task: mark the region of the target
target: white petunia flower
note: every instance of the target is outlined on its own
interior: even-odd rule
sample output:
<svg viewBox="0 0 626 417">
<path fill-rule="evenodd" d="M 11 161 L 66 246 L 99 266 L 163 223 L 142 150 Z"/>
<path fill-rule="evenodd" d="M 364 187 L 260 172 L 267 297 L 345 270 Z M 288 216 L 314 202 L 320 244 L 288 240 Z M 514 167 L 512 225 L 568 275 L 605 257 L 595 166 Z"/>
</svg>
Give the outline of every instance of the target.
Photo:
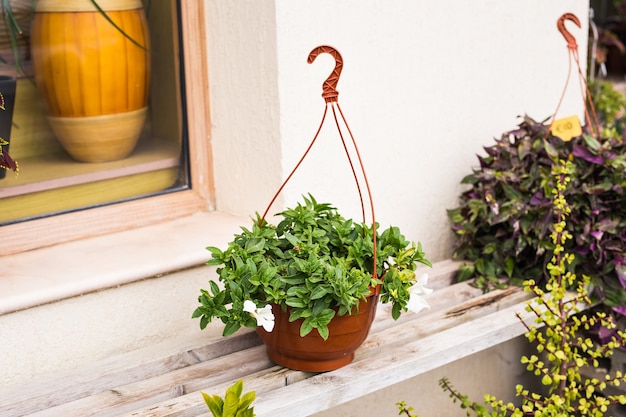
<svg viewBox="0 0 626 417">
<path fill-rule="evenodd" d="M 250 300 L 246 300 L 244 303 L 243 310 L 247 312 L 257 321 L 257 325 L 263 327 L 266 332 L 272 332 L 275 322 L 274 323 L 275 318 L 272 312 L 272 307 L 268 304 L 262 308 L 257 308 L 254 302 Z"/>
<path fill-rule="evenodd" d="M 430 306 L 423 297 L 424 296 L 430 294 L 433 290 L 424 286 L 427 284 L 428 278 L 428 274 L 423 274 L 417 281 L 409 290 L 411 295 L 406 307 L 415 313 L 419 313 L 422 309 L 426 308 L 430 308 Z"/>
</svg>

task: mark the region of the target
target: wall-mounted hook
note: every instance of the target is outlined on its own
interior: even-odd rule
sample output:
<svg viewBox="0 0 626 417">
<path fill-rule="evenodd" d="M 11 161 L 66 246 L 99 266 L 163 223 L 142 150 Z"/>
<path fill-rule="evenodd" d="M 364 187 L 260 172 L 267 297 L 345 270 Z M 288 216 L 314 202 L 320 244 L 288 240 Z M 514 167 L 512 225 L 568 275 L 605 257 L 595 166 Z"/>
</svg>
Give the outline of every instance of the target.
<svg viewBox="0 0 626 417">
<path fill-rule="evenodd" d="M 566 40 L 567 42 L 568 49 L 573 50 L 577 50 L 578 46 L 575 37 L 566 29 L 565 25 L 565 21 L 567 20 L 571 21 L 576 24 L 581 29 L 581 23 L 577 16 L 571 13 L 564 13 L 557 21 L 557 27 Z"/>
<path fill-rule="evenodd" d="M 335 66 L 332 72 L 323 84 L 323 91 L 322 96 L 328 104 L 328 102 L 338 101 L 338 92 L 336 89 L 343 65 L 343 61 L 340 53 L 334 48 L 330 46 L 323 45 L 315 48 L 309 54 L 307 61 L 310 65 L 321 53 L 329 53 L 335 59 Z"/>
</svg>

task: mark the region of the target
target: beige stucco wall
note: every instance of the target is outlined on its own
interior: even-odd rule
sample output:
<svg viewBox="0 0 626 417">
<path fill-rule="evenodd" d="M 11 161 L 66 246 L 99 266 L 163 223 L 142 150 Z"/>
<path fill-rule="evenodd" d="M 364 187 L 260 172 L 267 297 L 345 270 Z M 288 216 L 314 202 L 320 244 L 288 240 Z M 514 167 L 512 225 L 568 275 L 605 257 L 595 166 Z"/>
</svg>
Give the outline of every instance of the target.
<svg viewBox="0 0 626 417">
<path fill-rule="evenodd" d="M 206 285 L 210 268 L 196 268 L 111 289 L 87 294 L 62 301 L 0 316 L 0 368 L 2 372 L 0 387 L 21 383 L 37 377 L 44 377 L 76 368 L 110 356 L 160 343 L 179 342 L 184 345 L 187 341 L 219 334 L 217 329 L 200 333 L 197 320 L 191 320 L 191 315 L 197 304 L 198 289 Z"/>
<path fill-rule="evenodd" d="M 357 140 L 372 188 L 378 221 L 399 225 L 411 239 L 421 240 L 430 255 L 438 260 L 450 255 L 450 242 L 445 209 L 455 207 L 460 181 L 477 162 L 475 156 L 492 138 L 516 126 L 518 116 L 526 113 L 539 121 L 553 115 L 567 77 L 568 57 L 565 40 L 557 30 L 556 21 L 565 12 L 574 12 L 584 24 L 581 30 L 568 22 L 567 27 L 579 40 L 581 61 L 585 63 L 588 4 L 586 0 L 465 1 L 366 0 L 358 1 L 311 0 L 307 1 L 270 1 L 208 2 L 211 97 L 218 209 L 244 215 L 264 210 L 276 189 L 294 166 L 316 132 L 323 113 L 322 84 L 335 65 L 328 54 L 320 56 L 311 66 L 307 62 L 308 53 L 317 45 L 330 44 L 343 54 L 344 66 L 338 85 L 339 103 Z M 330 117 L 313 150 L 277 201 L 274 212 L 310 191 L 321 201 L 330 201 L 350 215 L 359 215 L 358 198 L 339 139 Z M 578 114 L 583 105 L 578 83 L 572 81 L 559 115 Z M 238 154 L 236 165 L 231 158 Z"/>
<path fill-rule="evenodd" d="M 450 256 L 451 240 L 444 209 L 454 207 L 461 179 L 475 163 L 475 156 L 495 135 L 516 125 L 516 116 L 526 113 L 539 120 L 549 116 L 554 110 L 567 75 L 567 55 L 563 38 L 556 32 L 555 21 L 563 12 L 575 12 L 584 22 L 588 5 L 587 0 L 527 0 L 521 1 L 461 0 L 435 1 L 393 0 L 225 1 L 206 1 L 212 135 L 217 209 L 245 216 L 263 209 L 315 134 L 324 107 L 320 86 L 334 64 L 322 56 L 311 66 L 305 62 L 310 49 L 321 44 L 333 44 L 344 56 L 344 70 L 339 83 L 339 101 L 359 145 L 375 199 L 377 221 L 399 225 L 410 239 L 421 240 L 431 260 L 440 260 Z M 197 292 L 211 275 L 210 267 L 198 267 L 0 316 L 0 385 L 16 384 L 155 343 L 181 343 L 204 336 L 190 317 L 196 303 Z M 325 128 L 313 153 L 276 203 L 275 211 L 310 190 L 319 200 L 331 201 L 351 215 L 358 211 L 353 185 L 335 133 Z M 456 364 L 442 372 L 471 393 L 471 384 L 498 389 L 516 378 L 508 345 Z M 437 388 L 438 371 L 380 393 L 381 408 L 368 415 L 395 415 L 392 403 L 402 398 L 412 402 L 423 415 L 437 415 L 423 410 Z M 577 89 L 562 105 L 562 115 L 580 112 L 581 107 Z M 329 415 L 367 415 L 360 401 Z M 483 359 L 499 358 L 498 367 L 486 371 Z M 585 44 L 586 24 L 572 32 Z M 207 246 L 227 244 L 207 241 Z M 89 279 L 89 267 L 85 267 L 85 279 Z"/>
</svg>

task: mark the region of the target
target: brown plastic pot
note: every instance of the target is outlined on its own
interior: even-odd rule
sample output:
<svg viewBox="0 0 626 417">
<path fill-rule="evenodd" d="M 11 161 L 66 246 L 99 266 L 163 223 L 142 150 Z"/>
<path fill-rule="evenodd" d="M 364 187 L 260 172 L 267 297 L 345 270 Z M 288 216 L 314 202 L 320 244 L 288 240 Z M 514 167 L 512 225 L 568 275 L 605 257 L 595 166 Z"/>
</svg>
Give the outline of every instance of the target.
<svg viewBox="0 0 626 417">
<path fill-rule="evenodd" d="M 303 319 L 299 319 L 293 322 L 289 322 L 289 311 L 283 311 L 280 306 L 272 304 L 272 310 L 275 317 L 275 326 L 271 333 L 266 332 L 262 327 L 257 327 L 257 332 L 265 344 L 268 356 L 271 360 L 277 364 L 291 369 L 310 372 L 324 372 L 334 370 L 351 363 L 358 348 L 366 339 L 375 316 L 379 296 L 374 294 L 360 302 L 357 314 L 341 316 L 335 316 L 328 325 L 329 331 L 329 338 L 325 341 L 315 329 L 304 337 L 300 337 L 300 329 Z"/>
</svg>

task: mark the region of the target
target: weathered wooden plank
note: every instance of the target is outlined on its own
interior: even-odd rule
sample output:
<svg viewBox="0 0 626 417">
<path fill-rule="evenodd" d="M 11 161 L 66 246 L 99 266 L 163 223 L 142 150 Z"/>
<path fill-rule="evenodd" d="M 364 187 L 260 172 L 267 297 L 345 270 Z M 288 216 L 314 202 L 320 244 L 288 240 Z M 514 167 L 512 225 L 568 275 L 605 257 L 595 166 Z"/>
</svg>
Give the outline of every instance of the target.
<svg viewBox="0 0 626 417">
<path fill-rule="evenodd" d="M 124 412 L 181 396 L 186 392 L 195 391 L 201 387 L 213 385 L 239 378 L 275 366 L 267 357 L 263 346 L 256 346 L 251 348 L 228 355 L 226 360 L 221 357 L 215 359 L 191 365 L 157 376 L 110 389 L 34 413 L 33 416 L 40 417 L 67 416 L 116 416 Z"/>
<path fill-rule="evenodd" d="M 509 288 L 475 296 L 463 289 L 467 284 L 459 284 L 457 289 L 445 289 L 439 293 L 440 305 L 449 305 L 451 295 L 465 294 L 466 298 L 462 303 L 453 305 L 443 309 L 434 309 L 431 313 L 415 315 L 394 326 L 387 327 L 383 326 L 375 329 L 357 352 L 355 362 L 351 366 L 377 358 L 382 353 L 386 356 L 393 354 L 395 349 L 402 349 L 406 346 L 413 345 L 420 346 L 422 342 L 427 346 L 432 335 L 440 336 L 460 325 L 472 326 L 475 322 L 484 320 L 486 316 L 494 314 L 510 314 L 514 319 L 514 313 L 510 313 L 510 309 L 522 310 L 530 296 L 518 288 Z M 206 408 L 199 391 L 127 414 L 128 417 L 162 416 L 177 417 L 195 415 Z M 246 390 L 256 390 L 259 398 L 277 390 L 282 392 L 288 384 L 284 381 L 276 385 L 272 369 L 270 373 L 260 372 L 244 377 Z M 479 350 L 465 343 L 464 339 L 452 338 L 446 341 L 437 338 L 437 342 L 454 347 L 453 351 L 458 355 L 463 351 L 467 355 Z M 236 378 L 226 383 L 209 387 L 201 390 L 211 393 L 223 393 Z M 308 375 L 295 371 L 284 370 L 284 374 L 304 381 Z M 406 370 L 405 375 L 407 379 L 426 371 L 416 367 L 414 370 Z M 488 346 L 507 340 L 510 336 L 505 331 L 500 339 L 487 341 Z M 489 324 L 491 329 L 499 329 L 504 322 L 492 317 L 496 321 Z M 396 372 L 395 368 L 387 369 L 383 367 L 379 371 L 384 374 L 388 372 Z M 341 375 L 343 368 L 328 374 Z M 410 353 L 419 358 L 418 348 Z M 479 327 L 473 331 L 479 333 L 483 330 Z M 382 375 L 380 380 L 384 383 L 385 379 Z M 518 323 L 522 332 L 524 327 Z M 316 402 L 316 398 L 310 400 Z"/>
<path fill-rule="evenodd" d="M 506 309 L 512 306 L 522 309 L 525 304 L 532 297 L 520 289 L 511 287 L 503 290 L 494 291 L 477 297 L 466 299 L 462 303 L 445 308 L 423 313 L 410 319 L 406 319 L 398 325 L 390 327 L 380 331 L 375 331 L 371 333 L 356 353 L 356 361 L 377 355 L 381 351 L 386 351 L 392 346 L 421 340 L 433 334 L 437 334 L 465 323 L 471 323 L 482 318 L 487 315 Z M 458 344 L 462 342 L 462 340 L 448 342 Z M 500 324 L 496 322 L 492 325 L 497 328 Z"/>
<path fill-rule="evenodd" d="M 418 277 L 425 273 L 429 275 L 428 288 L 439 289 L 454 284 L 454 278 L 460 266 L 464 262 L 448 259 L 446 260 L 440 261 L 433 264 L 432 268 L 421 265 L 417 268 L 416 273 Z"/>
<path fill-rule="evenodd" d="M 462 310 L 456 313 L 451 312 L 448 314 L 460 314 L 460 312 L 469 311 L 498 302 L 495 304 L 508 303 L 515 303 L 518 299 L 530 299 L 531 295 L 524 295 L 523 291 L 518 287 L 511 287 L 500 290 L 496 290 L 486 293 L 482 290 L 473 286 L 470 282 L 450 283 L 451 275 L 442 275 L 436 274 L 432 283 L 430 280 L 428 286 L 437 289 L 433 293 L 428 296 L 427 300 L 431 308 L 424 310 L 417 315 L 410 312 L 404 314 L 395 322 L 391 316 L 392 305 L 379 305 L 375 322 L 373 323 L 372 331 L 376 332 L 378 328 L 387 328 L 399 325 L 407 321 L 418 319 L 433 312 L 440 311 L 450 308 L 457 307 Z M 508 298 L 515 292 L 515 299 Z M 468 305 L 463 304 L 470 300 L 474 300 Z M 454 263 L 454 267 L 458 266 L 458 263 Z"/>
<path fill-rule="evenodd" d="M 328 409 L 437 368 L 482 350 L 519 336 L 526 332 L 526 326 L 520 322 L 520 318 L 528 325 L 537 326 L 535 313 L 526 311 L 527 304 L 532 301 L 536 312 L 546 309 L 543 305 L 531 299 L 523 300 L 505 307 L 500 306 L 490 314 L 480 314 L 470 321 L 463 320 L 455 325 L 441 332 L 431 333 L 424 338 L 405 343 L 391 345 L 387 344 L 382 354 L 363 360 L 359 360 L 339 370 L 314 376 L 306 380 L 269 393 L 259 398 L 255 404 L 256 417 L 305 416 Z M 466 314 L 461 308 L 451 310 L 453 316 L 462 317 Z M 482 313 L 484 303 L 476 302 L 476 309 Z M 589 306 L 579 302 L 578 309 L 582 311 Z M 570 293 L 565 297 L 572 299 L 576 297 L 576 293 Z"/>
<path fill-rule="evenodd" d="M 237 379 L 245 379 L 245 389 L 257 391 L 258 398 L 255 409 L 259 416 L 308 415 L 342 403 L 401 381 L 522 334 L 524 329 L 515 316 L 515 312 L 524 313 L 525 302 L 531 297 L 516 287 L 484 294 L 467 283 L 452 284 L 460 262 L 442 261 L 430 268 L 422 267 L 417 272 L 430 274 L 429 287 L 437 290 L 427 299 L 432 308 L 417 315 L 406 313 L 396 322 L 391 317 L 390 306 L 379 305 L 376 318 L 368 338 L 358 351 L 354 363 L 338 370 L 320 375 L 290 370 L 271 364 L 265 355 L 264 348 L 254 332 L 246 330 L 234 336 L 196 344 L 191 348 L 165 351 L 150 355 L 147 361 L 140 352 L 113 358 L 87 370 L 71 373 L 47 382 L 0 392 L 0 415 L 12 417 L 33 414 L 37 416 L 149 416 L 210 416 L 199 391 L 222 394 Z"/>
<path fill-rule="evenodd" d="M 237 378 L 234 380 L 218 384 L 186 394 L 170 401 L 165 401 L 121 415 L 120 417 L 159 417 L 163 416 L 176 417 L 194 417 L 207 412 L 208 410 L 202 398 L 201 391 L 211 394 L 218 394 L 223 396 L 226 390 Z M 258 396 L 262 396 L 269 392 L 282 389 L 289 384 L 296 384 L 315 374 L 291 370 L 279 366 L 275 366 L 267 370 L 251 374 L 244 378 L 246 391 L 256 391 Z"/>
<path fill-rule="evenodd" d="M 279 390 L 272 391 L 260 396 L 255 403 L 255 411 L 258 417 L 283 417 L 305 416 L 328 409 L 408 379 L 504 341 L 509 340 L 524 333 L 525 329 L 514 314 L 519 311 L 526 319 L 530 316 L 523 310 L 525 303 L 520 303 L 448 329 L 405 344 L 397 344 L 392 347 L 386 346 L 384 351 L 379 355 L 355 362 L 339 370 L 317 375 L 299 383 L 287 386 Z"/>
<path fill-rule="evenodd" d="M 7 417 L 17 417 L 52 408 L 58 405 L 111 390 L 124 385 L 148 379 L 210 360 L 255 346 L 262 343 L 255 333 L 245 331 L 228 339 L 217 339 L 181 350 L 170 349 L 150 355 L 152 359 L 146 359 L 146 354 L 144 350 L 107 359 L 92 367 L 67 373 L 45 381 L 35 382 L 0 390 L 0 415 Z"/>
</svg>

